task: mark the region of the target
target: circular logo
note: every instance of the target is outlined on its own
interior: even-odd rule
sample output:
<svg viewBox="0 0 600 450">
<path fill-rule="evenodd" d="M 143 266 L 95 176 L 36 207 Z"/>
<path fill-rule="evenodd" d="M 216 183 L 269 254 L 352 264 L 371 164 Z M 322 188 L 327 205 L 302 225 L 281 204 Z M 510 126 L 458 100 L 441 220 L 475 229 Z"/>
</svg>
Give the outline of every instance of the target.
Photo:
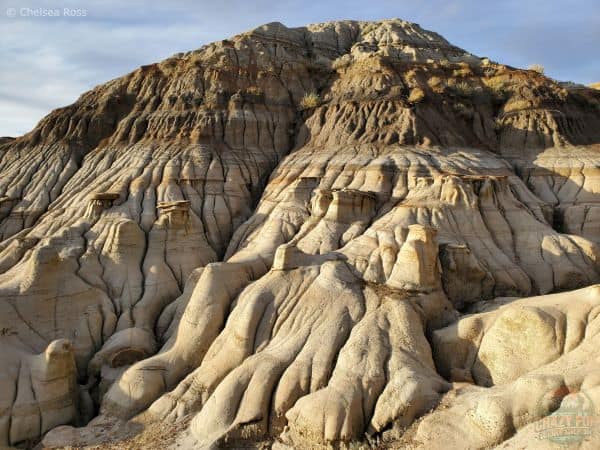
<svg viewBox="0 0 600 450">
<path fill-rule="evenodd" d="M 548 392 L 539 400 L 540 413 L 543 417 L 534 424 L 538 439 L 546 439 L 561 445 L 568 445 L 580 442 L 592 434 L 596 419 L 596 413 L 594 405 L 591 399 L 585 392 L 572 389 L 564 386 Z M 550 415 L 544 415 L 548 410 L 553 411 Z"/>
<path fill-rule="evenodd" d="M 7 8 L 6 11 L 6 15 L 11 18 L 14 18 L 16 16 L 17 12 L 16 8 Z"/>
</svg>

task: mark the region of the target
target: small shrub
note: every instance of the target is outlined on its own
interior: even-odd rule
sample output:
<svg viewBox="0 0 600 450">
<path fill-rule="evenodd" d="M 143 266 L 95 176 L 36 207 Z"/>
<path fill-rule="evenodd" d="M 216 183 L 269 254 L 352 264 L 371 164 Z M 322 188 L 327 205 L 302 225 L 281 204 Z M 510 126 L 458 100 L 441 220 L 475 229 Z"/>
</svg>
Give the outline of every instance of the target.
<svg viewBox="0 0 600 450">
<path fill-rule="evenodd" d="M 408 99 L 409 103 L 414 104 L 416 104 L 422 101 L 425 98 L 425 94 L 422 88 L 416 87 L 411 90 Z"/>
<path fill-rule="evenodd" d="M 472 95 L 473 93 L 473 89 L 471 85 L 466 82 L 459 82 L 461 83 L 457 83 L 454 87 L 455 92 L 459 95 L 464 97 L 468 97 Z"/>
<path fill-rule="evenodd" d="M 300 105 L 302 109 L 308 109 L 315 108 L 319 106 L 321 102 L 320 96 L 315 92 L 313 91 L 314 92 L 306 93 L 300 101 Z"/>
<path fill-rule="evenodd" d="M 540 74 L 544 74 L 545 70 L 543 66 L 539 64 L 533 64 L 528 67 L 528 70 L 533 71 L 534 71 Z"/>
</svg>

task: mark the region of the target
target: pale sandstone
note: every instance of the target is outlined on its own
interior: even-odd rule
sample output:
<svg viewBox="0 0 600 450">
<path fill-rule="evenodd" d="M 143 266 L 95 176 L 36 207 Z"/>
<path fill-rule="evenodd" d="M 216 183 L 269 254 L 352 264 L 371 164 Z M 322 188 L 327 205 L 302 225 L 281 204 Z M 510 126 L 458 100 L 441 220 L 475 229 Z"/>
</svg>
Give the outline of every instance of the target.
<svg viewBox="0 0 600 450">
<path fill-rule="evenodd" d="M 161 449 L 174 444 L 171 436 L 152 439 L 156 424 L 177 432 L 180 445 L 197 448 L 262 441 L 292 448 L 345 447 L 383 441 L 385 445 L 433 448 L 485 448 L 503 443 L 517 449 L 555 406 L 543 403 L 546 393 L 585 390 L 597 402 L 597 285 L 600 280 L 598 177 L 600 130 L 600 96 L 596 90 L 562 84 L 532 72 L 510 68 L 472 55 L 417 25 L 397 19 L 371 23 L 342 21 L 291 29 L 277 22 L 140 69 L 85 93 L 75 104 L 51 113 L 24 137 L 0 140 L 0 339 L 1 383 L 0 443 L 10 445 L 33 441 L 58 424 L 83 425 L 100 409 L 100 414 L 86 428 L 57 428 L 45 437 L 44 446 L 94 445 L 98 433 Z"/>
</svg>

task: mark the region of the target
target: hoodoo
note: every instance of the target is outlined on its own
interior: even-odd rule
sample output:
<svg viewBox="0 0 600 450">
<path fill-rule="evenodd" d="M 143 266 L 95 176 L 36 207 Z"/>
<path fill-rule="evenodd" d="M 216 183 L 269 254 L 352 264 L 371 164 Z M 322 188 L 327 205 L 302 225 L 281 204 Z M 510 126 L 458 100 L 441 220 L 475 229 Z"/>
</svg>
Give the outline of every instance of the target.
<svg viewBox="0 0 600 450">
<path fill-rule="evenodd" d="M 600 287 L 600 90 L 560 83 L 535 71 L 516 69 L 469 53 L 413 23 L 394 19 L 377 22 L 341 21 L 291 28 L 275 22 L 141 68 L 86 92 L 72 105 L 53 111 L 26 135 L 0 143 L 0 446 L 40 444 L 45 447 L 121 445 L 132 448 L 334 448 L 522 448 L 533 441 L 541 448 L 550 441 L 535 438 L 540 423 L 578 397 L 600 406 Z M 581 448 L 600 448 L 599 434 L 587 434 Z"/>
</svg>

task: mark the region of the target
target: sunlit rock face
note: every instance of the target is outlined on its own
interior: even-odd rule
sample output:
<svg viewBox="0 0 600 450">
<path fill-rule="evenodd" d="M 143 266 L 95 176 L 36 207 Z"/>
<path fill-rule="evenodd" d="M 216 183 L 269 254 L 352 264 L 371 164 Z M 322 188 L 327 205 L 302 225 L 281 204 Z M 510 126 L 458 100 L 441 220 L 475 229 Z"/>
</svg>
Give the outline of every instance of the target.
<svg viewBox="0 0 600 450">
<path fill-rule="evenodd" d="M 83 94 L 75 104 L 52 112 L 24 137 L 0 140 L 0 362 L 0 445 L 28 444 L 43 437 L 46 446 L 90 445 L 123 439 L 115 422 L 134 418 L 141 441 L 166 449 L 175 435 L 182 447 L 209 448 L 266 441 L 284 448 L 343 448 L 355 445 L 425 448 L 486 448 L 505 443 L 517 449 L 572 392 L 583 392 L 598 404 L 598 283 L 600 279 L 600 186 L 597 173 L 600 160 L 600 91 L 565 87 L 535 72 L 515 69 L 474 56 L 417 25 L 396 19 L 379 22 L 335 22 L 290 29 L 276 22 L 140 69 Z M 163 434 L 150 434 L 158 422 Z M 594 434 L 589 449 L 600 446 Z"/>
</svg>

